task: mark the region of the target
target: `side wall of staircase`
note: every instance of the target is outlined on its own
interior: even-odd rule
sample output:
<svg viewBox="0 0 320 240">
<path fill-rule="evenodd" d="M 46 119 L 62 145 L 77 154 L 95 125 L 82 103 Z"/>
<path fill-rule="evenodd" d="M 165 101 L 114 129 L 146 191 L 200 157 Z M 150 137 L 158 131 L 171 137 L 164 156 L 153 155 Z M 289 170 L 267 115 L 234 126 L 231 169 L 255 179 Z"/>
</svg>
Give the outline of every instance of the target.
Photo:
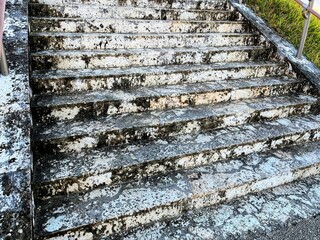
<svg viewBox="0 0 320 240">
<path fill-rule="evenodd" d="M 29 78 L 28 33 L 28 1 L 6 0 L 6 14 L 4 30 L 4 44 L 6 51 L 6 55 L 10 71 L 8 76 L 4 76 L 0 75 L 0 239 L 31 239 L 32 233 L 32 219 L 33 221 L 32 208 L 31 177 L 32 166 L 31 145 L 30 141 L 31 125 L 30 95 Z"/>
</svg>

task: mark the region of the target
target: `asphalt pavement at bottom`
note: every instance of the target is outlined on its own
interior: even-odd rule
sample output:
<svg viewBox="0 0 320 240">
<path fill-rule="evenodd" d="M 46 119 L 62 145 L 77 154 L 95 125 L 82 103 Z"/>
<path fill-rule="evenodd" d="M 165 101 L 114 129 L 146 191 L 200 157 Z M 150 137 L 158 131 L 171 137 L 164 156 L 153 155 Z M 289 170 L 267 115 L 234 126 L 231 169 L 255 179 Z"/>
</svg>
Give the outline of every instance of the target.
<svg viewBox="0 0 320 240">
<path fill-rule="evenodd" d="M 255 240 L 320 240 L 320 216 L 316 216 L 316 217 L 304 220 L 301 221 L 282 230 L 279 230 L 273 233 L 271 236 L 267 237 L 262 237 Z"/>
</svg>

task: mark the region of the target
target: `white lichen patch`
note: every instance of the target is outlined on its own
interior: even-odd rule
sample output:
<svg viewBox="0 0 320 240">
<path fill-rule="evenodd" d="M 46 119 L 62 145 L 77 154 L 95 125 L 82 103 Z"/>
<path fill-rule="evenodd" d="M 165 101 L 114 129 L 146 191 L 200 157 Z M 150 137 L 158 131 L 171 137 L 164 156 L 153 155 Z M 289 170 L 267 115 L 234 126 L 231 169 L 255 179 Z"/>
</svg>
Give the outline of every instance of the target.
<svg viewBox="0 0 320 240">
<path fill-rule="evenodd" d="M 60 151 L 62 152 L 66 151 L 71 152 L 73 151 L 78 152 L 84 149 L 85 148 L 92 148 L 98 144 L 98 140 L 96 138 L 90 137 L 83 137 L 83 138 L 70 142 L 64 145 Z"/>
<path fill-rule="evenodd" d="M 74 233 L 73 233 L 68 236 L 70 238 L 71 236 L 71 240 L 73 238 L 79 240 L 94 240 L 94 236 L 93 233 L 89 232 L 81 232 L 77 233 L 78 232 Z M 54 237 L 49 237 L 46 239 L 55 240 L 65 240 L 66 238 L 66 236 L 52 236 Z"/>
<path fill-rule="evenodd" d="M 50 219 L 48 221 L 45 226 L 45 230 L 49 232 L 51 232 L 56 231 L 60 229 L 64 226 L 65 226 L 66 223 L 64 222 L 65 218 L 65 216 L 61 215 L 63 216 L 59 216 L 55 218 L 53 217 Z"/>
<path fill-rule="evenodd" d="M 71 119 L 73 119 L 78 115 L 81 108 L 77 107 L 73 107 L 71 108 L 67 108 L 53 109 L 52 113 L 51 111 L 51 116 L 60 121 Z"/>
</svg>

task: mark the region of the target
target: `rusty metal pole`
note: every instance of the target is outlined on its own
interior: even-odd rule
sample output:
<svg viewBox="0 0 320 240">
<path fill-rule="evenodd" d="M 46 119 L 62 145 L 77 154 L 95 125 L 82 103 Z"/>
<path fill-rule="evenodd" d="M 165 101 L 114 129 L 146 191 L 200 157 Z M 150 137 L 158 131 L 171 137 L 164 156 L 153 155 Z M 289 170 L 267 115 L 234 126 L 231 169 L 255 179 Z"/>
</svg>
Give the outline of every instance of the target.
<svg viewBox="0 0 320 240">
<path fill-rule="evenodd" d="M 296 57 L 300 59 L 302 56 L 303 50 L 305 45 L 306 37 L 307 39 L 308 29 L 310 24 L 311 16 L 312 16 L 310 12 L 308 10 L 305 17 L 306 17 L 306 19 L 304 25 L 304 27 L 300 43 L 299 49 Z M 309 0 L 309 5 L 307 5 L 311 8 L 313 8 L 315 0 Z M 303 7 L 306 9 L 307 7 L 308 6 Z"/>
<path fill-rule="evenodd" d="M 3 42 L 4 21 L 5 15 L 5 10 L 6 0 L 0 0 L 0 73 L 5 76 L 9 74 L 8 66 L 7 64 Z"/>
</svg>

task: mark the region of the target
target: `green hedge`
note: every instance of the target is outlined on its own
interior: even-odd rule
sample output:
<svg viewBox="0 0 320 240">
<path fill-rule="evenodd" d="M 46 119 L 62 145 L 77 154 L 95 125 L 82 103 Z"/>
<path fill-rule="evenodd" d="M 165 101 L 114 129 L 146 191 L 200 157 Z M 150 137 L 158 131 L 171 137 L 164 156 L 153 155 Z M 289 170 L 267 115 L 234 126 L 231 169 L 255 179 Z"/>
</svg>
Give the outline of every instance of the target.
<svg viewBox="0 0 320 240">
<path fill-rule="evenodd" d="M 270 26 L 274 28 L 282 36 L 298 47 L 303 29 L 304 19 L 302 15 L 302 7 L 292 0 L 246 0 L 246 4 L 252 8 L 259 15 L 268 22 Z M 313 16 L 309 29 L 308 35 L 304 51 L 304 55 L 317 65 L 320 68 L 320 20 Z"/>
</svg>

